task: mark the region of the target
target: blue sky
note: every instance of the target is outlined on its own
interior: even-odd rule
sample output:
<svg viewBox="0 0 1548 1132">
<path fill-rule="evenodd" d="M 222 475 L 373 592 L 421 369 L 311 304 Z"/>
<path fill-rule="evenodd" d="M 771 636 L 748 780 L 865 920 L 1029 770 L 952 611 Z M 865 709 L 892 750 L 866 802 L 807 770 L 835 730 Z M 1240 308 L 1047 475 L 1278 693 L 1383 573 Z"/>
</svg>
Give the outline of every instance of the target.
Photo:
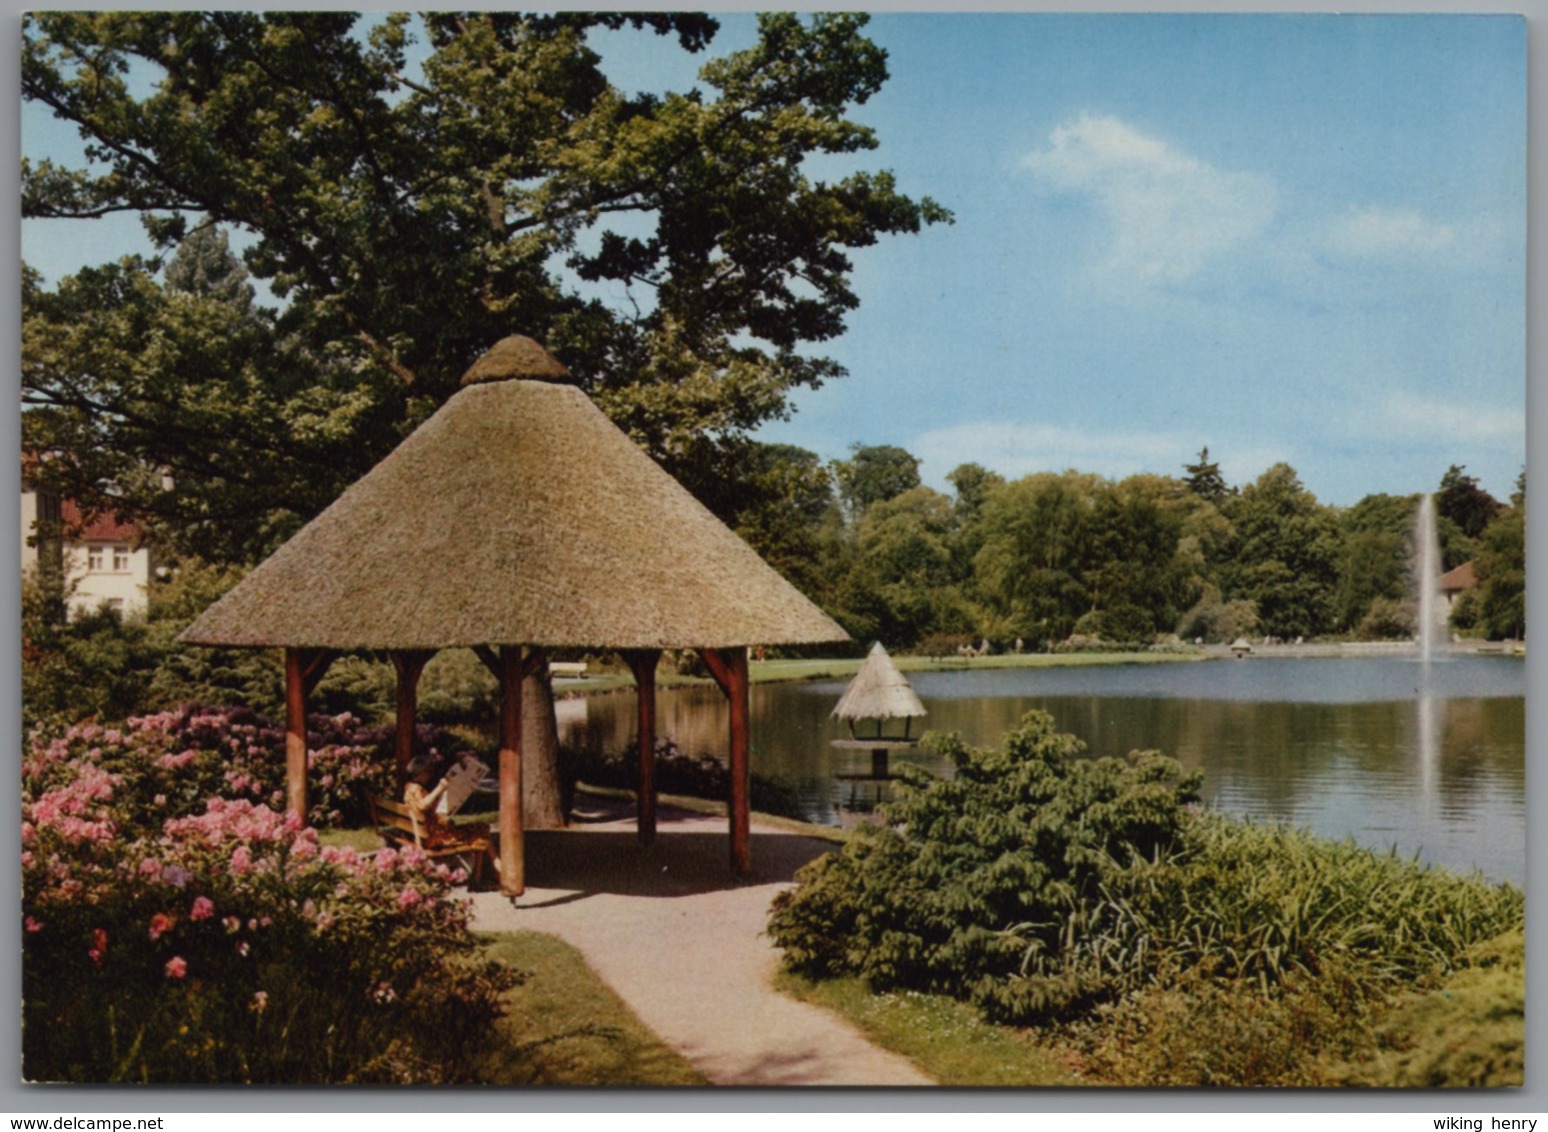
<svg viewBox="0 0 1548 1132">
<path fill-rule="evenodd" d="M 1176 474 L 1206 445 L 1232 483 L 1248 482 L 1277 460 L 1289 461 L 1321 500 L 1347 506 L 1368 493 L 1433 490 L 1449 464 L 1461 464 L 1504 498 L 1525 463 L 1526 30 L 1521 18 L 1486 16 L 879 14 L 869 32 L 889 53 L 890 83 L 854 116 L 877 129 L 882 143 L 858 167 L 893 169 L 904 192 L 936 198 L 957 221 L 856 252 L 855 284 L 862 303 L 844 337 L 823 348 L 849 368 L 849 377 L 798 397 L 796 414 L 761 434 L 841 458 L 852 442 L 899 444 L 921 457 L 927 483 L 971 459 L 1010 476 L 1069 467 L 1116 477 L 1142 471 Z M 695 68 L 670 41 L 619 35 L 602 43 L 614 80 L 624 87 L 685 87 Z M 24 254 L 49 276 L 129 249 L 134 226 L 81 236 L 53 223 L 24 230 Z M 744 45 L 755 34 L 750 16 L 727 16 L 713 52 Z M 24 110 L 24 146 L 47 142 L 41 118 Z"/>
</svg>

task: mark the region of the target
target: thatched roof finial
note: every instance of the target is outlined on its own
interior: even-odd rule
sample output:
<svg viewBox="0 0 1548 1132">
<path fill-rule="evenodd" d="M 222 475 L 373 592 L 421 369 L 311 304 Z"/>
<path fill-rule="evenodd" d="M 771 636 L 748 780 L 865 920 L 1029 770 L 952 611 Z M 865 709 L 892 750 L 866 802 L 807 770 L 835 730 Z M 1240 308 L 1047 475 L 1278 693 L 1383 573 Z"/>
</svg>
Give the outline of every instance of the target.
<svg viewBox="0 0 1548 1132">
<path fill-rule="evenodd" d="M 530 337 L 515 335 L 501 340 L 474 362 L 461 379 L 461 386 L 510 380 L 527 380 L 566 384 L 575 383 L 569 371 L 540 344 Z"/>
</svg>

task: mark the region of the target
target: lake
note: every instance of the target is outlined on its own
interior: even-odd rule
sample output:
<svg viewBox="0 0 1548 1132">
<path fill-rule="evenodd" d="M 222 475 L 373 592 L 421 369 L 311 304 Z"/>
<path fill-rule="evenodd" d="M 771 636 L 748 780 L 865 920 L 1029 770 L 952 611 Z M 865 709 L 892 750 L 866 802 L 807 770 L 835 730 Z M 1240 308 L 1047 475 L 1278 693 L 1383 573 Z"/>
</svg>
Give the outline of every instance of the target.
<svg viewBox="0 0 1548 1132">
<path fill-rule="evenodd" d="M 1446 866 L 1522 884 L 1526 873 L 1525 754 L 1525 663 L 1509 657 L 1453 655 L 1427 666 L 1406 658 L 1254 658 L 1191 663 L 913 673 L 909 679 L 930 714 L 914 728 L 961 732 L 971 744 L 992 745 L 1030 709 L 1050 711 L 1060 729 L 1079 736 L 1093 755 L 1122 755 L 1134 749 L 1157 749 L 1204 773 L 1207 804 L 1227 814 L 1283 822 Z M 831 747 L 848 732 L 828 716 L 846 684 L 835 682 L 754 685 L 751 705 L 754 772 L 782 780 L 798 793 L 807 820 L 839 824 L 853 800 L 861 810 L 874 800 L 876 786 L 841 782 L 835 775 L 868 772 L 870 753 Z M 714 688 L 696 687 L 660 691 L 657 729 L 688 755 L 725 753 L 725 702 Z M 636 702 L 631 692 L 559 702 L 559 719 L 563 741 L 616 752 L 633 745 Z M 917 750 L 892 757 L 940 774 L 950 767 Z"/>
</svg>

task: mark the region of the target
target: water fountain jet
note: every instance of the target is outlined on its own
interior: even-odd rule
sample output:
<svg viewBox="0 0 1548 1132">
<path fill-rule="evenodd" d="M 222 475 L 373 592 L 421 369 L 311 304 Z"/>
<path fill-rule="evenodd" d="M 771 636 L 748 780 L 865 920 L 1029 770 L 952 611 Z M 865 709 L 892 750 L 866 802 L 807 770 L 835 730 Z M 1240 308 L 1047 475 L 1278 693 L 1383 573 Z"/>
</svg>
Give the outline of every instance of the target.
<svg viewBox="0 0 1548 1132">
<path fill-rule="evenodd" d="M 1432 660 L 1437 632 L 1442 626 L 1438 619 L 1438 591 L 1437 582 L 1440 576 L 1440 552 L 1433 495 L 1426 493 L 1421 497 L 1415 522 L 1414 582 L 1417 602 L 1417 635 L 1421 660 L 1427 664 Z"/>
</svg>

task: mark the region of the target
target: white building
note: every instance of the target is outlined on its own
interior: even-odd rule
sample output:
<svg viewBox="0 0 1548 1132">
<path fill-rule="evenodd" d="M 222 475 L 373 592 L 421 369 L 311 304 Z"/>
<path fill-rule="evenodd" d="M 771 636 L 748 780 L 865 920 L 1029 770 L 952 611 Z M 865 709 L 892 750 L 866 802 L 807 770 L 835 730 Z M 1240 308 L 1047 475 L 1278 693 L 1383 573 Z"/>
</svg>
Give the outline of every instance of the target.
<svg viewBox="0 0 1548 1132">
<path fill-rule="evenodd" d="M 66 580 L 68 615 L 73 618 L 105 604 L 121 616 L 143 616 L 148 610 L 148 594 L 153 570 L 152 557 L 138 527 L 107 513 L 86 521 L 75 503 L 38 489 L 29 481 L 24 467 L 21 498 L 22 571 L 36 568 L 43 555 L 57 555 Z M 50 526 L 60 532 L 57 541 L 49 537 Z M 43 538 L 39 537 L 39 521 L 43 522 Z"/>
</svg>

